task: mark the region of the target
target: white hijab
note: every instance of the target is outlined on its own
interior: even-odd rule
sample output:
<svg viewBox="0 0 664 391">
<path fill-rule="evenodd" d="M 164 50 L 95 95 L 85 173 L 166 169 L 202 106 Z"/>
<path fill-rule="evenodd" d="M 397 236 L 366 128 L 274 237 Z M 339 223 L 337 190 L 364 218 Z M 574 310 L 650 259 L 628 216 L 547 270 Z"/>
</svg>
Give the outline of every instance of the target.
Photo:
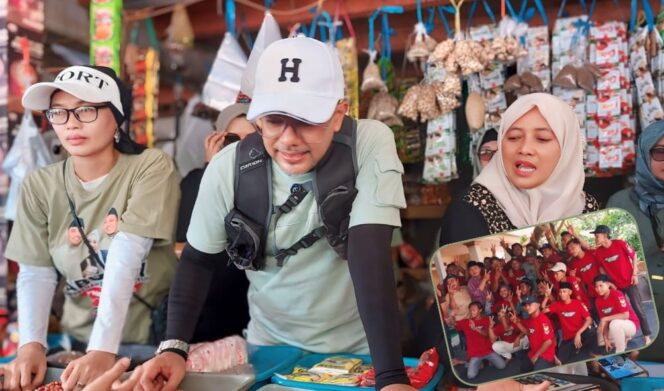
<svg viewBox="0 0 664 391">
<path fill-rule="evenodd" d="M 583 163 L 583 152 L 580 128 L 575 113 L 568 104 L 553 95 L 542 93 L 535 93 L 521 96 L 504 113 L 498 133 L 498 151 L 474 182 L 484 186 L 492 193 L 512 223 L 518 228 L 581 214 L 584 208 L 585 196 L 583 189 L 585 178 Z M 520 118 L 536 106 L 552 129 L 560 145 L 561 155 L 557 165 L 548 179 L 538 187 L 526 190 L 519 189 L 510 182 L 507 176 L 502 157 L 502 141 L 506 131 Z"/>
</svg>

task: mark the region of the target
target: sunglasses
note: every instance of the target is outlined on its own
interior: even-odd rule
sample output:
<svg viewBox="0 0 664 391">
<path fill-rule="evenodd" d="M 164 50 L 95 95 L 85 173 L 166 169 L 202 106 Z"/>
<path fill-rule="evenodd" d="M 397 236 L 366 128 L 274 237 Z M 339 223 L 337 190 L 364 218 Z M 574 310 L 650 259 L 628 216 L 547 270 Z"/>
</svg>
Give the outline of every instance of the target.
<svg viewBox="0 0 664 391">
<path fill-rule="evenodd" d="M 478 154 L 480 160 L 485 161 L 490 161 L 497 151 L 498 150 L 482 149 L 481 149 Z"/>
<path fill-rule="evenodd" d="M 650 152 L 651 158 L 656 161 L 660 162 L 664 161 L 664 147 L 660 146 L 651 149 Z"/>
</svg>

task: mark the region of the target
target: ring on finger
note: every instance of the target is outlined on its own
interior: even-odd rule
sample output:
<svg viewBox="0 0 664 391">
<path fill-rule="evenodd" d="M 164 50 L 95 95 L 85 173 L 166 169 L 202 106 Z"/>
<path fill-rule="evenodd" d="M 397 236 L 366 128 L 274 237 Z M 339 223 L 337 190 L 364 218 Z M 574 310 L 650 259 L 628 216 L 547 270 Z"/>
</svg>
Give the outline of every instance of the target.
<svg viewBox="0 0 664 391">
<path fill-rule="evenodd" d="M 84 383 L 78 382 L 77 381 L 76 386 L 77 388 L 81 388 L 81 389 L 85 387 L 86 385 Z"/>
</svg>

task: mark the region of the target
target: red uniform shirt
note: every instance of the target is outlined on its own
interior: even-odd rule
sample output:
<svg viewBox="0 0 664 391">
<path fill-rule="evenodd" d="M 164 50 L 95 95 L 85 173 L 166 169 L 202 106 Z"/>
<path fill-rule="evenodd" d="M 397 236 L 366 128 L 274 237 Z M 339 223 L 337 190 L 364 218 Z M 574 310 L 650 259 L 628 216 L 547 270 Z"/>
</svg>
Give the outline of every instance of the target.
<svg viewBox="0 0 664 391">
<path fill-rule="evenodd" d="M 636 326 L 637 331 L 640 327 L 640 323 L 628 300 L 621 291 L 614 289 L 610 289 L 608 297 L 604 298 L 599 295 L 596 299 L 595 304 L 600 317 L 601 318 L 626 312 L 629 312 L 629 318 Z"/>
<path fill-rule="evenodd" d="M 633 275 L 633 266 L 630 259 L 635 256 L 635 252 L 627 243 L 622 240 L 616 239 L 612 239 L 609 248 L 599 247 L 595 250 L 597 259 L 611 280 L 618 288 L 623 289 L 631 285 L 631 279 Z"/>
<path fill-rule="evenodd" d="M 586 305 L 582 302 L 573 298 L 568 304 L 561 301 L 554 301 L 549 307 L 550 313 L 558 315 L 559 320 L 563 333 L 563 340 L 566 341 L 574 338 L 579 329 L 582 327 L 586 319 L 591 316 Z"/>
<path fill-rule="evenodd" d="M 517 338 L 520 334 L 520 332 L 516 325 L 512 322 L 508 321 L 509 326 L 506 328 L 500 320 L 493 330 L 495 335 L 503 341 L 511 343 L 515 342 Z M 510 330 L 508 330 L 510 325 L 513 328 Z"/>
<path fill-rule="evenodd" d="M 493 353 L 491 340 L 488 335 L 484 336 L 478 332 L 471 329 L 470 324 L 470 319 L 463 319 L 455 323 L 455 327 L 459 332 L 463 332 L 467 340 L 467 358 L 469 359 L 475 357 L 482 357 Z M 484 332 L 488 333 L 489 325 L 489 317 L 482 317 L 474 320 L 475 326 L 478 329 Z"/>
<path fill-rule="evenodd" d="M 599 264 L 594 251 L 592 250 L 585 250 L 583 258 L 573 258 L 570 267 L 570 271 L 574 269 L 576 277 L 580 278 L 584 285 L 587 291 L 588 297 L 592 298 L 596 297 L 596 293 L 594 289 L 594 279 L 599 273 Z"/>
<path fill-rule="evenodd" d="M 545 314 L 541 313 L 536 317 L 532 317 L 524 320 L 523 323 L 528 330 L 530 348 L 527 357 L 532 358 L 538 350 L 539 350 L 546 340 L 551 340 L 551 343 L 549 347 L 540 357 L 551 362 L 554 360 L 555 350 L 555 336 L 554 329 L 550 320 Z"/>
<path fill-rule="evenodd" d="M 574 299 L 581 300 L 586 306 L 590 306 L 589 300 L 581 285 L 581 282 L 579 278 L 567 275 L 564 279 L 564 282 L 568 282 L 572 287 L 572 293 L 571 298 Z M 553 284 L 553 289 L 556 299 L 559 298 L 558 293 L 560 283 L 556 280 Z"/>
<path fill-rule="evenodd" d="M 510 271 L 507 272 L 507 276 L 509 283 L 509 284 L 515 291 L 520 280 L 526 276 L 526 272 L 524 270 L 520 269 L 515 271 L 511 269 L 512 277 L 510 277 Z"/>
</svg>

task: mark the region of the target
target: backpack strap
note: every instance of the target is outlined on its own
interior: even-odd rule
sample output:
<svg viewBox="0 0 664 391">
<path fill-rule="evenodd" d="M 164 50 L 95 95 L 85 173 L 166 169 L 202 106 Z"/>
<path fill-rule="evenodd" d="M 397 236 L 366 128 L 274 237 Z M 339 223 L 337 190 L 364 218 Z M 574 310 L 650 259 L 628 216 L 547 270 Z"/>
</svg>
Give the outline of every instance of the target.
<svg viewBox="0 0 664 391">
<path fill-rule="evenodd" d="M 256 132 L 250 134 L 238 143 L 235 162 L 234 193 L 234 206 L 256 222 L 260 223 L 267 227 L 269 222 L 272 211 L 272 189 L 269 185 L 267 191 L 248 191 L 242 192 L 241 189 L 253 189 L 259 184 L 271 184 L 271 174 L 270 158 L 265 150 L 262 137 Z"/>
<path fill-rule="evenodd" d="M 234 207 L 224 219 L 228 240 L 226 250 L 229 256 L 229 261 L 234 263 L 239 269 L 259 270 L 264 267 L 264 250 L 267 237 L 267 230 L 272 212 L 271 161 L 265 150 L 261 136 L 257 133 L 252 133 L 239 142 L 236 148 L 234 187 Z"/>
<path fill-rule="evenodd" d="M 347 240 L 350 217 L 353 202 L 357 194 L 355 183 L 358 170 L 356 147 L 357 131 L 357 121 L 345 115 L 340 131 L 335 134 L 334 141 L 331 147 L 318 165 L 314 179 L 314 189 L 319 211 L 325 230 L 325 237 L 330 245 L 341 258 L 347 259 Z"/>
</svg>

